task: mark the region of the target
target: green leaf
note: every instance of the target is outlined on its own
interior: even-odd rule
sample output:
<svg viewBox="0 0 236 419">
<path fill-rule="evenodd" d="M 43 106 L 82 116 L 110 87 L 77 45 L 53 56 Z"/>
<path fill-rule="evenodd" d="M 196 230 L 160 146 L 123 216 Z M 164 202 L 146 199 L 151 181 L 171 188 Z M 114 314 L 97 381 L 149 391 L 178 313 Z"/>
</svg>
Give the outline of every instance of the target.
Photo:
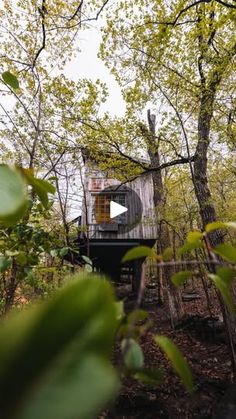
<svg viewBox="0 0 236 419">
<path fill-rule="evenodd" d="M 19 84 L 18 80 L 11 72 L 7 71 L 3 73 L 2 72 L 2 77 L 5 83 L 9 85 L 10 87 L 14 89 L 18 89 L 19 88 Z"/>
<path fill-rule="evenodd" d="M 215 230 L 219 229 L 228 228 L 232 228 L 236 229 L 236 222 L 227 222 L 218 221 L 207 224 L 207 225 L 205 229 L 206 232 L 208 233 Z"/>
<path fill-rule="evenodd" d="M 0 213 L 0 222 L 4 224 L 9 225 L 13 224 L 19 220 L 24 212 L 26 204 L 26 186 L 24 180 L 18 171 L 11 168 L 6 165 L 0 165 L 0 194 L 1 198 Z"/>
<path fill-rule="evenodd" d="M 155 336 L 154 340 L 160 347 L 167 357 L 171 362 L 174 369 L 180 377 L 184 385 L 189 392 L 193 392 L 193 381 L 191 372 L 186 360 L 185 359 L 180 351 L 177 347 L 171 340 L 164 336 Z"/>
<path fill-rule="evenodd" d="M 167 247 L 163 252 L 162 255 L 163 261 L 170 261 L 173 257 L 173 249 L 171 247 Z"/>
<path fill-rule="evenodd" d="M 226 228 L 227 227 L 226 223 L 225 223 L 221 221 L 215 221 L 217 222 L 213 222 L 206 225 L 205 230 L 208 233 L 218 229 Z"/>
<path fill-rule="evenodd" d="M 85 271 L 90 273 L 93 272 L 93 267 L 89 264 L 85 264 L 84 267 Z"/>
<path fill-rule="evenodd" d="M 28 404 L 19 415 L 19 419 L 40 419 L 44 418 L 57 419 L 79 418 L 84 419 L 93 417 L 97 417 L 97 415 L 102 408 L 112 397 L 117 392 L 118 388 L 117 378 L 113 368 L 103 358 L 93 354 L 87 353 L 80 357 L 74 355 L 65 357 L 58 362 L 37 391 L 35 391 Z"/>
<path fill-rule="evenodd" d="M 58 180 L 58 177 L 56 176 L 52 176 L 47 179 L 50 181 Z"/>
<path fill-rule="evenodd" d="M 184 254 L 200 248 L 203 246 L 201 241 L 198 241 L 194 242 L 188 242 L 184 243 L 184 245 L 178 249 L 177 253 L 180 257 L 181 256 Z"/>
<path fill-rule="evenodd" d="M 163 372 L 159 369 L 143 369 L 134 373 L 133 376 L 135 379 L 146 385 L 148 385 L 155 386 L 160 384 L 163 380 Z"/>
<path fill-rule="evenodd" d="M 50 253 L 52 257 L 59 257 L 59 255 L 60 249 L 53 249 L 49 251 L 51 252 Z"/>
<path fill-rule="evenodd" d="M 32 173 L 28 170 L 24 170 L 24 175 L 29 185 L 31 185 L 33 189 L 38 196 L 41 202 L 46 209 L 48 206 L 48 194 L 54 194 L 56 190 L 54 186 L 46 180 L 42 179 L 35 178 Z"/>
<path fill-rule="evenodd" d="M 236 263 L 236 248 L 229 244 L 220 244 L 213 249 L 214 252 L 219 255 L 224 259 L 230 262 L 235 263 Z"/>
<path fill-rule="evenodd" d="M 11 261 L 3 256 L 0 256 L 0 273 L 1 273 L 8 269 L 11 265 Z"/>
<path fill-rule="evenodd" d="M 235 305 L 234 303 L 230 285 L 229 281 L 226 281 L 224 280 L 219 276 L 215 274 L 208 274 L 208 275 L 212 280 L 219 291 L 222 297 L 225 304 L 228 308 L 230 312 L 235 314 Z"/>
<path fill-rule="evenodd" d="M 93 368 L 97 369 L 96 376 L 101 387 L 101 403 L 109 398 L 117 384 L 116 375 L 112 373 L 108 359 L 111 353 L 115 331 L 117 324 L 113 293 L 111 286 L 104 278 L 93 275 L 86 275 L 75 275 L 74 280 L 68 281 L 68 285 L 55 294 L 51 300 L 40 304 L 30 309 L 7 318 L 0 328 L 0 399 L 1 413 L 4 419 L 9 419 L 13 417 L 25 418 L 24 412 L 36 412 L 37 400 L 41 400 L 44 417 L 52 418 L 51 412 L 55 410 L 60 418 L 67 419 L 71 408 L 74 412 L 83 409 L 86 417 L 98 407 L 97 395 L 90 391 L 98 392 L 97 387 L 92 382 L 95 377 L 92 372 Z M 86 382 L 89 388 L 84 389 L 84 393 L 79 393 L 75 397 L 76 389 L 71 390 L 74 385 L 81 388 Z M 57 410 L 56 403 L 62 403 L 65 396 L 64 417 Z M 100 383 L 102 374 L 107 372 L 110 376 L 105 384 Z M 13 415 L 20 406 L 22 410 L 22 416 Z M 76 382 L 76 378 L 83 377 L 84 383 Z M 87 365 L 87 381 L 85 381 L 86 370 L 85 365 Z M 87 398 L 81 399 L 86 392 Z M 49 393 L 45 392 L 44 388 L 48 388 Z M 71 407 L 65 405 L 71 402 Z M 35 418 L 34 414 L 28 418 Z M 83 419 L 82 413 L 78 416 Z M 92 358 L 86 358 L 91 354 Z M 46 395 L 51 394 L 51 398 Z"/>
<path fill-rule="evenodd" d="M 191 231 L 187 234 L 187 238 L 186 239 L 188 243 L 194 243 L 199 244 L 199 241 L 201 244 L 202 234 L 200 231 Z"/>
<path fill-rule="evenodd" d="M 135 340 L 131 339 L 124 339 L 122 343 L 122 345 L 124 352 L 124 363 L 127 368 L 132 371 L 133 370 L 138 370 L 142 368 L 144 364 L 144 357 L 142 349 L 138 343 Z"/>
<path fill-rule="evenodd" d="M 157 256 L 156 252 L 151 248 L 146 246 L 138 246 L 136 247 L 131 249 L 127 251 L 127 252 L 122 259 L 122 261 L 123 263 L 128 261 L 135 260 L 141 258 L 151 257 L 152 258 L 156 258 Z"/>
<path fill-rule="evenodd" d="M 63 258 L 63 257 L 67 255 L 69 251 L 69 248 L 67 247 L 65 247 L 59 250 L 59 256 Z"/>
<path fill-rule="evenodd" d="M 84 255 L 82 255 L 82 259 L 88 264 L 92 266 L 93 265 L 92 261 L 88 256 Z"/>
<path fill-rule="evenodd" d="M 11 215 L 4 218 L 0 219 L 0 221 L 3 225 L 7 227 L 16 225 L 23 217 L 28 207 L 28 201 L 25 201 L 18 211 Z"/>
<path fill-rule="evenodd" d="M 184 271 L 179 271 L 179 272 L 174 274 L 171 279 L 172 283 L 177 287 L 181 285 L 188 279 L 193 275 L 192 271 L 186 270 Z"/>
<path fill-rule="evenodd" d="M 123 319 L 125 315 L 124 308 L 124 303 L 123 301 L 119 301 L 115 303 L 116 314 L 116 318 L 118 322 L 119 321 Z"/>
<path fill-rule="evenodd" d="M 134 323 L 134 324 L 140 321 L 142 321 L 148 318 L 149 316 L 148 312 L 144 310 L 138 309 L 136 310 L 135 310 L 130 313 L 129 314 L 127 319 L 128 323 Z"/>
<path fill-rule="evenodd" d="M 27 256 L 25 252 L 18 252 L 20 253 L 16 256 L 16 260 L 17 264 L 21 265 L 25 265 L 27 262 Z"/>
<path fill-rule="evenodd" d="M 235 278 L 236 274 L 235 270 L 232 269 L 228 267 L 221 267 L 217 269 L 216 274 L 226 283 L 230 286 L 233 282 Z"/>
</svg>

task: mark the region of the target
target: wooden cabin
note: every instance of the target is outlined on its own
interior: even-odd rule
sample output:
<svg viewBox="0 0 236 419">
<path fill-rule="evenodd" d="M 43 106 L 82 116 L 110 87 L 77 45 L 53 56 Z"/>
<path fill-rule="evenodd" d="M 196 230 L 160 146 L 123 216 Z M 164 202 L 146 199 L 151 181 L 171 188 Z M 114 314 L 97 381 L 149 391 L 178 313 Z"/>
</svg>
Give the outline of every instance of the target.
<svg viewBox="0 0 236 419">
<path fill-rule="evenodd" d="M 96 163 L 85 157 L 85 166 L 83 180 L 84 197 L 83 201 L 81 219 L 79 229 L 80 246 L 82 254 L 87 254 L 93 262 L 96 270 L 105 273 L 114 281 L 119 282 L 123 280 L 130 281 L 134 292 L 137 290 L 139 284 L 141 267 L 142 261 L 138 260 L 127 264 L 121 264 L 121 260 L 125 253 L 131 248 L 140 245 L 153 246 L 157 238 L 157 230 L 156 213 L 153 201 L 153 183 L 151 174 L 143 175 L 130 182 L 123 184 L 108 173 L 100 171 Z M 112 219 L 110 217 L 110 200 L 128 208 L 127 212 L 123 213 Z"/>
</svg>

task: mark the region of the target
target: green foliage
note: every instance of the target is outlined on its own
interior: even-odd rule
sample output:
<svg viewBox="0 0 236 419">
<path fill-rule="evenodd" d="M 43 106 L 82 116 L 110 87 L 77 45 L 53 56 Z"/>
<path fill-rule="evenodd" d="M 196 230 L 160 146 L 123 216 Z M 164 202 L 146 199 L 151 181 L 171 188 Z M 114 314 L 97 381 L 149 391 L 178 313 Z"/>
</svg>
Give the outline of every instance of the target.
<svg viewBox="0 0 236 419">
<path fill-rule="evenodd" d="M 219 270 L 218 269 L 217 274 L 208 274 L 208 275 L 212 280 L 219 291 L 222 297 L 225 304 L 231 313 L 236 313 L 235 309 L 236 309 L 231 290 L 231 285 L 233 280 L 235 276 L 235 272 L 227 270 L 227 272 L 224 268 L 224 270 Z"/>
<path fill-rule="evenodd" d="M 39 419 L 43 417 L 49 417 L 52 419 L 62 419 L 74 417 L 87 418 L 96 417 L 97 412 L 105 405 L 109 399 L 113 398 L 118 388 L 117 381 L 113 368 L 101 357 L 89 353 L 76 357 L 75 353 L 73 359 L 63 359 L 57 368 L 41 389 L 40 393 L 30 400 L 29 404 L 19 417 L 21 419 Z M 64 380 L 67 380 L 65 385 Z"/>
<path fill-rule="evenodd" d="M 125 368 L 123 372 L 126 375 L 131 376 L 140 383 L 145 385 L 156 386 L 160 384 L 163 380 L 163 376 L 162 371 L 158 368 L 145 368 L 144 363 L 144 355 L 141 347 L 137 339 L 146 331 L 149 324 L 145 322 L 150 315 L 145 311 L 140 309 L 135 310 L 130 312 L 126 317 L 122 311 L 121 322 L 119 327 L 117 336 L 122 337 L 121 346 L 123 357 L 123 363 Z"/>
<path fill-rule="evenodd" d="M 52 184 L 47 181 L 43 179 L 41 179 L 35 178 L 31 170 L 24 170 L 23 172 L 26 179 L 29 185 L 31 185 L 34 191 L 38 196 L 41 202 L 46 209 L 47 207 L 49 202 L 48 198 L 48 194 L 54 194 L 55 192 L 55 188 Z"/>
<path fill-rule="evenodd" d="M 114 300 L 112 289 L 108 282 L 101 278 L 82 275 L 74 277 L 66 287 L 61 290 L 49 301 L 21 313 L 15 314 L 5 320 L 0 330 L 0 401 L 1 411 L 5 419 L 10 418 L 36 418 L 43 413 L 45 417 L 65 419 L 77 415 L 81 418 L 88 418 L 94 415 L 115 392 L 119 382 L 108 360 L 111 352 L 116 324 Z"/>
<path fill-rule="evenodd" d="M 140 309 L 136 309 L 132 311 L 127 315 L 126 316 L 124 311 L 122 312 L 122 316 L 120 319 L 121 321 L 117 332 L 117 336 L 122 339 L 126 342 L 128 341 L 126 340 L 131 338 L 137 341 L 142 334 L 149 328 L 151 323 L 150 324 L 149 314 L 144 310 Z"/>
<path fill-rule="evenodd" d="M 64 248 L 54 249 L 50 250 L 50 253 L 52 257 L 55 257 L 62 258 L 67 255 L 70 250 L 70 248 L 68 247 L 62 247 Z"/>
<path fill-rule="evenodd" d="M 179 350 L 176 346 L 171 340 L 164 336 L 155 336 L 155 341 L 160 347 L 167 357 L 171 362 L 173 367 L 177 373 L 180 377 L 184 385 L 189 392 L 192 393 L 194 388 L 192 375 L 188 365 L 185 359 Z"/>
<path fill-rule="evenodd" d="M 133 339 L 126 339 L 122 341 L 122 346 L 124 353 L 124 363 L 127 369 L 131 371 L 134 371 L 142 369 L 144 364 L 144 357 L 142 349 L 138 343 Z"/>
<path fill-rule="evenodd" d="M 0 216 L 0 222 L 6 225 L 10 225 L 15 224 L 22 215 L 22 208 L 25 209 L 26 199 L 26 185 L 24 180 L 20 173 L 16 170 L 6 165 L 1 164 L 0 167 L 0 193 L 1 197 Z"/>
<path fill-rule="evenodd" d="M 113 369 L 109 363 L 94 353 L 89 353 L 79 356 L 74 355 L 73 359 L 68 359 L 62 360 L 58 367 L 43 386 L 40 392 L 33 397 L 23 412 L 19 417 L 21 419 L 39 419 L 43 417 L 49 417 L 52 419 L 66 419 L 70 417 L 88 418 L 95 417 L 97 413 L 116 394 L 118 387 L 118 382 Z"/>
<path fill-rule="evenodd" d="M 6 270 L 11 266 L 11 262 L 8 258 L 1 256 L 0 257 L 0 273 L 4 272 Z"/>
<path fill-rule="evenodd" d="M 163 374 L 161 369 L 156 369 L 153 368 L 149 369 L 142 369 L 138 371 L 136 371 L 133 375 L 134 378 L 140 382 L 146 385 L 155 386 L 160 385 L 163 381 Z"/>
<path fill-rule="evenodd" d="M 199 240 L 198 240 L 194 242 L 188 242 L 184 243 L 184 245 L 179 248 L 177 252 L 178 256 L 181 256 L 186 254 L 187 253 L 191 253 L 192 251 L 200 248 L 203 247 L 202 242 Z"/>
<path fill-rule="evenodd" d="M 187 239 L 186 239 L 188 243 L 195 243 L 197 244 L 202 241 L 201 240 L 203 235 L 201 232 L 196 230 L 197 231 L 190 231 L 187 235 Z"/>
<path fill-rule="evenodd" d="M 51 247 L 55 244 L 56 240 L 53 236 L 48 234 L 43 228 L 38 226 L 38 217 L 49 217 L 48 193 L 55 193 L 55 188 L 47 182 L 43 180 L 35 178 L 32 171 L 19 168 L 12 168 L 6 165 L 0 165 L 0 175 L 1 179 L 0 186 L 1 197 L 3 199 L 0 210 L 0 223 L 4 228 L 0 230 L 0 244 L 1 272 L 4 272 L 4 281 L 0 283 L 0 294 L 2 302 L 10 296 L 10 306 L 14 304 L 15 295 L 17 284 L 20 284 L 21 293 L 24 294 L 24 289 L 29 295 L 29 290 L 35 290 L 42 295 L 48 290 L 53 288 L 53 284 L 49 284 L 41 279 L 42 275 L 38 275 L 38 279 L 33 270 L 40 265 L 42 258 L 45 253 L 49 253 Z M 34 194 L 38 195 L 45 205 L 47 204 L 47 210 L 37 203 L 36 199 Z M 69 250 L 64 247 L 59 249 L 61 259 Z M 27 183 L 32 186 L 33 193 L 27 195 Z"/>
<path fill-rule="evenodd" d="M 84 267 L 87 272 L 93 272 L 93 263 L 92 261 L 88 256 L 82 255 L 82 259 L 86 262 Z"/>
<path fill-rule="evenodd" d="M 219 255 L 225 260 L 234 263 L 236 263 L 236 248 L 229 244 L 225 243 L 226 244 L 221 244 L 217 246 L 214 248 L 214 252 Z"/>
<path fill-rule="evenodd" d="M 216 274 L 210 273 L 207 275 L 211 278 L 222 297 L 225 304 L 232 313 L 235 313 L 235 306 L 233 297 L 231 289 L 231 286 L 235 278 L 235 269 L 226 266 L 222 266 L 217 269 Z M 235 228 L 236 224 L 233 222 L 225 222 L 217 221 L 207 225 L 203 234 L 197 231 L 188 233 L 186 243 L 178 250 L 178 254 L 182 255 L 186 252 L 203 246 L 202 239 L 203 235 L 208 234 L 218 229 L 227 228 Z M 228 262 L 236 265 L 236 251 L 235 247 L 227 243 L 223 243 L 210 250 L 221 257 Z M 192 275 L 192 271 L 182 271 L 172 276 L 172 281 L 176 286 L 180 285 Z M 208 251 L 210 249 L 205 249 Z"/>
<path fill-rule="evenodd" d="M 171 279 L 172 283 L 177 287 L 181 285 L 188 279 L 193 275 L 192 271 L 187 270 L 185 271 L 181 271 L 174 274 Z"/>
<path fill-rule="evenodd" d="M 69 248 L 67 247 L 62 247 L 64 248 L 60 249 L 60 257 L 62 257 L 62 258 L 68 254 L 69 250 Z"/>
<path fill-rule="evenodd" d="M 126 262 L 142 258 L 150 257 L 152 258 L 156 258 L 157 256 L 156 252 L 152 249 L 146 246 L 138 246 L 134 248 L 133 248 L 128 251 L 127 252 L 122 259 L 123 264 L 125 262 Z"/>
<path fill-rule="evenodd" d="M 164 262 L 167 261 L 171 260 L 173 257 L 173 249 L 170 247 L 169 247 L 165 249 L 164 250 L 162 254 L 162 257 Z"/>
<path fill-rule="evenodd" d="M 135 80 L 124 92 L 128 110 L 124 123 L 115 119 L 111 122 L 107 116 L 96 121 L 98 109 L 106 97 L 105 87 L 86 80 L 76 83 L 64 77 L 61 70 L 73 53 L 71 45 L 79 26 L 80 13 L 74 15 L 76 3 L 48 2 L 46 11 L 40 9 L 39 14 L 46 29 L 47 65 L 43 66 L 43 54 L 37 57 L 40 39 L 38 19 L 31 19 L 35 14 L 35 2 L 23 2 L 20 8 L 11 7 L 7 0 L 2 17 L 5 30 L 2 53 L 3 67 L 8 68 L 9 59 L 14 73 L 24 74 L 21 80 L 24 88 L 11 114 L 10 130 L 3 125 L 1 146 L 5 151 L 3 141 L 7 138 L 20 161 L 32 160 L 36 168 L 40 157 L 41 168 L 54 168 L 58 176 L 52 176 L 52 180 L 60 181 L 60 170 L 53 166 L 66 152 L 74 168 L 78 168 L 78 149 L 85 144 L 99 161 L 101 169 L 118 168 L 119 177 L 125 180 L 139 174 L 143 168 L 123 156 L 104 159 L 100 150 L 120 150 L 131 156 L 139 156 L 145 145 L 139 131 L 140 127 L 131 111 L 139 109 L 148 102 L 158 103 L 160 126 L 158 146 L 168 162 L 187 147 L 180 139 L 186 136 L 193 151 L 196 139 L 199 100 L 205 95 L 205 89 L 222 76 L 222 86 L 215 86 L 218 98 L 227 97 L 219 106 L 216 98 L 213 110 L 215 117 L 212 123 L 217 142 L 230 124 L 232 90 L 227 82 L 233 73 L 233 59 L 229 59 L 236 19 L 217 2 L 207 2 L 201 17 L 201 7 L 190 7 L 180 14 L 185 2 L 161 2 L 151 1 L 148 5 L 142 1 L 134 9 L 133 2 L 119 2 L 110 9 L 101 54 L 123 85 Z M 10 319 L 10 330 L 4 333 L 8 344 L 3 341 L 3 355 L 7 358 L 6 367 L 0 363 L 5 373 L 7 386 L 0 398 L 6 396 L 3 405 L 10 418 L 11 396 L 19 405 L 23 402 L 18 419 L 44 418 L 90 417 L 98 414 L 98 409 L 109 398 L 117 384 L 116 375 L 108 362 L 106 348 L 111 348 L 111 343 L 102 344 L 102 339 L 106 339 L 104 329 L 113 318 L 112 336 L 118 320 L 123 330 L 120 336 L 126 336 L 125 364 L 128 369 L 136 370 L 132 375 L 138 380 L 152 384 L 160 381 L 159 370 L 147 371 L 143 366 L 142 348 L 134 339 L 139 337 L 144 328 L 137 324 L 147 319 L 145 311 L 137 310 L 125 317 L 122 303 L 110 304 L 113 298 L 101 293 L 102 304 L 98 306 L 96 289 L 91 276 L 86 276 L 86 287 L 90 288 L 89 296 L 81 285 L 74 288 L 70 298 L 46 304 L 22 316 L 17 324 Z M 58 243 L 53 234 L 46 233 L 45 223 L 50 205 L 48 195 L 55 192 L 54 187 L 44 180 L 35 178 L 32 171 L 22 169 L 22 177 L 32 189 L 31 198 L 39 198 L 38 211 L 25 201 L 3 221 L 12 227 L 1 232 L 0 269 L 9 280 L 8 268 L 14 267 L 15 279 L 22 289 L 24 282 L 37 288 L 40 281 L 35 279 L 36 267 L 43 268 L 43 272 L 53 273 L 55 268 L 44 266 L 45 255 L 58 258 L 63 273 L 63 259 L 72 249 L 66 246 L 61 233 Z M 220 228 L 235 227 L 235 223 L 220 223 L 209 224 L 204 233 L 194 231 L 189 233 L 185 243 L 177 253 L 181 256 L 203 247 L 202 236 Z M 169 357 L 188 388 L 192 386 L 184 361 L 175 346 L 164 337 L 157 337 L 159 344 Z M 233 268 L 223 267 L 218 269 L 213 279 L 228 306 L 232 308 L 231 285 L 235 276 Z M 184 235 L 188 229 L 187 224 L 200 225 L 193 197 L 180 194 L 179 201 L 186 206 L 183 223 L 178 223 L 178 232 Z M 164 263 L 173 257 L 172 249 L 166 249 L 161 258 L 151 249 L 143 247 L 129 251 L 124 257 L 123 262 L 148 257 Z M 4 82 L 14 89 L 19 88 L 19 82 L 12 73 L 6 72 L 1 75 Z M 236 263 L 232 248 L 214 249 L 229 262 Z M 178 189 L 175 184 L 177 176 L 167 171 L 165 190 Z M 190 270 L 175 275 L 172 279 L 176 286 L 189 278 Z M 89 16 L 97 4 L 93 1 L 83 5 L 83 14 Z M 171 100 L 184 115 L 184 121 L 179 121 L 170 105 Z M 77 297 L 79 313 L 76 322 L 76 333 L 72 310 Z M 50 77 L 56 58 L 60 71 L 59 77 Z M 33 62 L 34 71 L 21 71 L 25 63 L 32 63 L 34 57 L 38 58 Z M 73 16 L 73 25 L 65 25 L 65 16 Z M 92 271 L 92 263 L 84 258 L 86 270 Z M 28 220 L 14 226 L 25 213 Z M 174 217 L 178 218 L 176 194 L 174 200 L 175 206 Z M 8 161 L 12 154 L 10 146 L 6 153 Z M 103 305 L 113 306 L 112 315 Z M 24 18 L 24 32 L 18 25 Z M 91 299 L 93 285 L 97 298 Z M 63 39 L 58 37 L 61 27 L 63 27 Z M 14 61 L 9 58 L 11 53 L 14 45 Z M 59 343 L 55 348 L 52 344 L 53 339 Z M 171 180 L 176 187 L 168 187 Z M 224 190 L 222 201 L 227 201 Z M 44 224 L 37 228 L 36 221 Z M 178 24 L 171 24 L 179 17 Z M 159 20 L 168 24 L 156 24 Z M 105 49 L 106 36 L 109 45 Z M 46 127 L 40 138 L 38 134 Z M 230 178 L 228 183 L 233 191 Z M 12 44 L 12 35 L 16 41 Z"/>
<path fill-rule="evenodd" d="M 125 315 L 124 310 L 124 303 L 123 301 L 119 301 L 115 303 L 116 313 L 116 318 L 118 322 L 122 320 L 123 319 Z"/>
<path fill-rule="evenodd" d="M 130 324 L 134 323 L 135 324 L 138 322 L 145 320 L 149 317 L 149 315 L 147 311 L 139 309 L 135 309 L 137 310 L 133 310 L 131 313 L 130 312 L 127 318 L 128 323 Z"/>
<path fill-rule="evenodd" d="M 40 264 L 45 253 L 49 253 L 51 247 L 56 243 L 57 239 L 42 228 L 32 223 L 26 223 L 22 222 L 13 227 L 4 230 L 0 230 L 0 250 L 2 260 L 7 259 L 8 263 L 4 262 L 4 266 L 11 266 L 14 260 L 14 281 L 20 281 L 21 285 L 21 292 L 24 293 L 24 289 L 25 279 L 29 286 L 28 278 L 34 268 L 34 271 Z M 5 283 L 7 284 L 11 276 L 11 270 L 5 274 Z M 50 267 L 44 269 L 50 271 Z M 32 287 L 37 285 L 32 283 Z"/>
<path fill-rule="evenodd" d="M 3 74 L 2 72 L 2 77 L 5 83 L 10 86 L 14 90 L 19 88 L 19 82 L 16 76 L 14 76 L 11 72 L 7 71 L 6 70 Z"/>
<path fill-rule="evenodd" d="M 224 282 L 230 286 L 231 286 L 236 275 L 236 274 L 235 270 L 229 267 L 225 266 L 217 269 L 216 273 Z"/>
<path fill-rule="evenodd" d="M 26 183 L 32 186 L 33 190 L 39 198 L 46 209 L 49 203 L 48 196 L 49 193 L 55 193 L 55 187 L 43 179 L 39 179 L 34 177 L 31 170 L 12 168 L 4 164 L 0 165 L 0 166 L 0 192 L 2 200 L 0 211 L 0 222 L 6 226 L 15 225 L 23 216 L 28 206 L 26 190 Z"/>
<path fill-rule="evenodd" d="M 91 260 L 88 256 L 84 255 L 82 255 L 82 259 L 88 264 L 91 264 L 92 266 L 92 261 Z"/>
<path fill-rule="evenodd" d="M 236 223 L 234 222 L 229 222 L 215 221 L 217 222 L 210 223 L 207 225 L 205 229 L 206 233 L 208 233 L 214 231 L 218 229 L 231 228 L 236 228 Z"/>
<path fill-rule="evenodd" d="M 178 250 L 178 255 L 180 256 L 184 255 L 184 254 L 200 248 L 203 246 L 202 242 L 202 238 L 203 234 L 199 231 L 190 231 L 187 235 L 186 241 L 183 246 L 181 246 Z"/>
</svg>

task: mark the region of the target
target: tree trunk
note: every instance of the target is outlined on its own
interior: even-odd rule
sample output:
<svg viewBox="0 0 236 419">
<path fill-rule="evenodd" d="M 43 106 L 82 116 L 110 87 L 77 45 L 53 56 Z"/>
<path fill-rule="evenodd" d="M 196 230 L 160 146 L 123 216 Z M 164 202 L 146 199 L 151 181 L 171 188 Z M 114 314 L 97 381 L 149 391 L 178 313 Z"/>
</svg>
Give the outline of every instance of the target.
<svg viewBox="0 0 236 419">
<path fill-rule="evenodd" d="M 210 130 L 213 113 L 213 107 L 217 88 L 221 80 L 221 74 L 216 73 L 209 83 L 207 88 L 203 82 L 202 87 L 202 95 L 200 103 L 198 122 L 198 141 L 195 154 L 194 167 L 194 185 L 196 197 L 198 202 L 203 226 L 204 227 L 209 223 L 216 221 L 217 218 L 215 209 L 208 184 L 207 173 L 207 154 L 210 141 Z M 227 334 L 231 355 L 233 371 L 236 371 L 236 318 L 227 309 L 222 302 L 221 296 L 219 296 L 221 303 L 221 307 Z M 210 246 L 214 247 L 224 242 L 222 230 L 217 230 L 209 233 L 209 242 L 208 249 L 210 253 Z"/>
<path fill-rule="evenodd" d="M 170 234 L 168 226 L 166 223 L 162 223 L 162 219 L 164 218 L 165 206 L 165 199 L 162 175 L 161 170 L 158 170 L 153 172 L 152 176 L 154 192 L 153 199 L 157 214 L 160 234 L 157 243 L 158 253 L 162 253 L 164 249 L 171 246 Z M 169 268 L 160 269 L 161 276 L 163 274 L 167 297 L 168 297 L 168 302 L 171 324 L 173 329 L 184 313 L 180 290 L 175 287 L 171 282 L 171 278 L 175 271 L 174 266 Z M 141 127 L 142 132 L 147 142 L 148 153 L 152 167 L 160 167 L 160 159 L 158 145 L 155 133 L 155 115 L 152 116 L 149 109 L 147 114 L 149 129 L 144 126 Z"/>
<path fill-rule="evenodd" d="M 216 221 L 217 218 L 215 209 L 208 184 L 207 173 L 207 155 L 210 139 L 210 126 L 213 113 L 213 107 L 215 96 L 215 87 L 213 84 L 209 90 L 204 88 L 200 104 L 198 123 L 198 141 L 195 154 L 194 167 L 194 185 L 196 197 L 199 205 L 200 214 L 204 228 L 209 223 Z M 223 242 L 222 230 L 216 230 L 210 234 L 209 238 L 212 246 L 215 246 Z"/>
<path fill-rule="evenodd" d="M 15 297 L 15 293 L 17 285 L 16 280 L 16 276 L 17 268 L 16 263 L 14 258 L 13 258 L 11 271 L 9 279 L 9 282 L 6 284 L 5 289 L 5 299 L 4 312 L 7 313 L 12 307 L 14 303 Z"/>
</svg>

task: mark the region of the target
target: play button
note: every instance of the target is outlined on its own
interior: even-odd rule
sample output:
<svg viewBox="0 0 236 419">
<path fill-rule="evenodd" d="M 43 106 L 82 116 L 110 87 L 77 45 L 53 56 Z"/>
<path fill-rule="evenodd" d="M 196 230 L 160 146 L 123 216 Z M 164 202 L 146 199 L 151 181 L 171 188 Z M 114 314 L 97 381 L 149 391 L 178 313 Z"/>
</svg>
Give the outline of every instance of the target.
<svg viewBox="0 0 236 419">
<path fill-rule="evenodd" d="M 113 201 L 110 201 L 110 218 L 112 219 L 128 211 L 128 208 Z"/>
<path fill-rule="evenodd" d="M 141 222 L 142 216 L 142 203 L 138 194 L 131 188 L 126 185 L 111 185 L 105 188 L 98 193 L 94 193 L 93 197 L 93 214 L 94 224 L 98 225 L 98 229 L 105 234 L 114 234 L 118 237 L 124 237 L 124 235 L 136 227 Z"/>
</svg>

